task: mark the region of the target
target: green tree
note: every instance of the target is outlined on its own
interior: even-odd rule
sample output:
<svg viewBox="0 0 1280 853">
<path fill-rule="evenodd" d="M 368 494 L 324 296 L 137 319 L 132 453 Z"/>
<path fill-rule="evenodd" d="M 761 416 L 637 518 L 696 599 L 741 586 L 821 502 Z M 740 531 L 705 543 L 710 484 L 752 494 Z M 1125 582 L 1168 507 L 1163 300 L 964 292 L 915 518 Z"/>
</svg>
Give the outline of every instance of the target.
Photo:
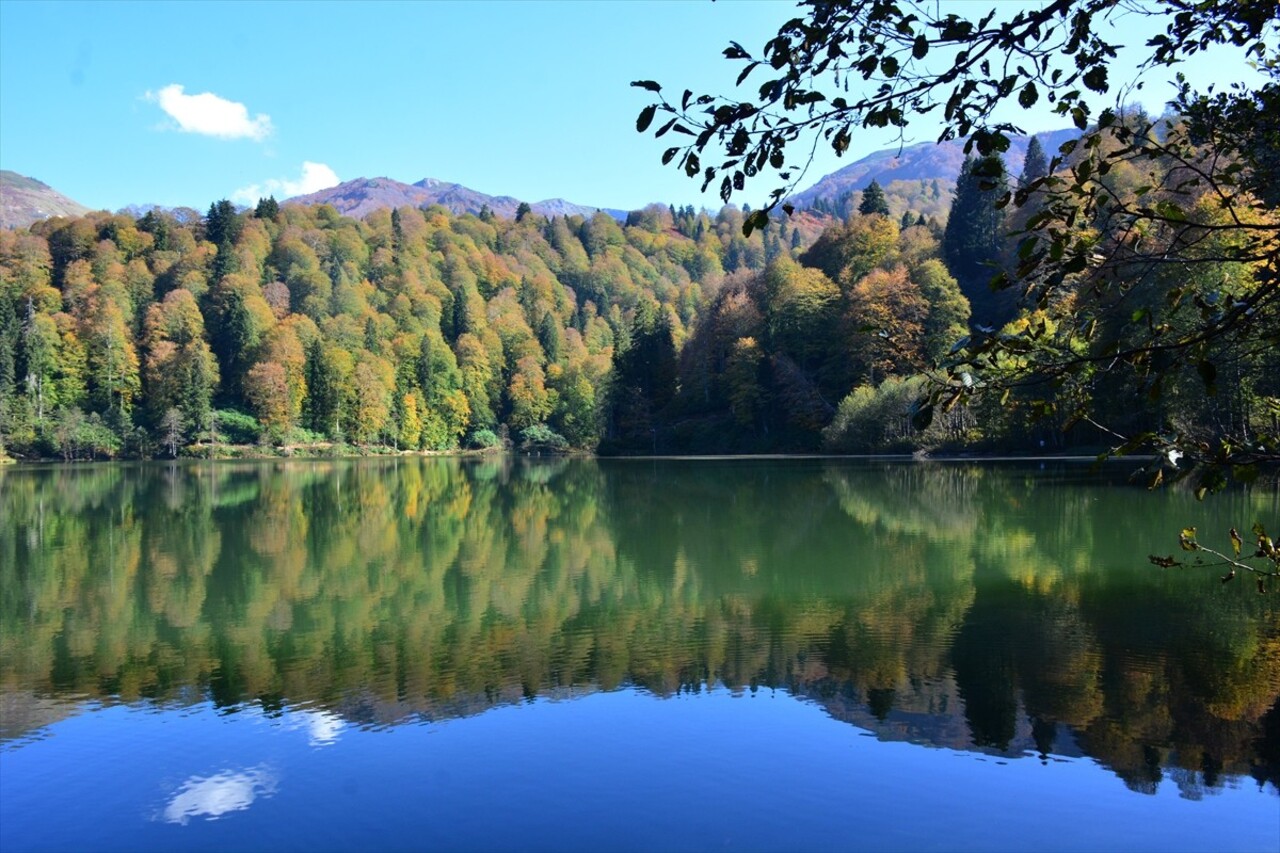
<svg viewBox="0 0 1280 853">
<path fill-rule="evenodd" d="M 1018 180 L 1018 187 L 1025 188 L 1049 175 L 1049 163 L 1038 136 L 1033 135 L 1029 140 L 1024 160 L 1024 164 Z"/>
<path fill-rule="evenodd" d="M 279 205 L 273 195 L 260 199 L 254 211 L 254 216 L 259 219 L 263 219 L 274 220 L 279 213 Z"/>
<path fill-rule="evenodd" d="M 886 216 L 890 214 L 890 208 L 883 190 L 877 181 L 873 179 L 862 192 L 862 197 L 857 211 L 863 215 L 880 214 Z"/>
<path fill-rule="evenodd" d="M 955 195 L 942 240 L 942 247 L 948 268 L 957 280 L 972 309 L 972 323 L 977 327 L 997 329 L 1012 317 L 1016 307 L 1012 291 L 996 292 L 990 284 L 1000 271 L 998 266 L 1004 245 L 1004 210 L 998 203 L 1008 187 L 1003 161 L 997 154 L 983 159 L 966 158 L 956 182 Z"/>
</svg>

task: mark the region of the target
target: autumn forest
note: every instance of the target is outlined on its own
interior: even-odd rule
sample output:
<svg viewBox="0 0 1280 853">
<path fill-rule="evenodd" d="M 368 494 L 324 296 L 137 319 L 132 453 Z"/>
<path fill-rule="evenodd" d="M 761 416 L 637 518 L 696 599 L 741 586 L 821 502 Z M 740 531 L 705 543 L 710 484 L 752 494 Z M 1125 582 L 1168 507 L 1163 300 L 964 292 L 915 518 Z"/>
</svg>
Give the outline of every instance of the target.
<svg viewBox="0 0 1280 853">
<path fill-rule="evenodd" d="M 1276 418 L 1277 353 L 1242 349 L 1221 360 L 1231 382 L 1212 383 L 1190 365 L 1172 366 L 1147 405 L 1134 409 L 1124 377 L 1097 371 L 1066 387 L 1030 381 L 955 407 L 920 431 L 911 414 L 942 361 L 971 330 L 1018 332 L 1054 321 L 1040 309 L 1020 307 L 1015 290 L 993 291 L 988 282 L 1016 261 L 1015 240 L 1037 203 L 1005 207 L 1008 191 L 1045 176 L 1051 159 L 1034 139 L 1020 176 L 1007 175 L 1001 158 L 968 159 L 954 188 L 935 181 L 895 182 L 889 194 L 877 184 L 775 220 L 744 237 L 744 211 L 728 205 L 717 213 L 654 204 L 619 221 L 607 214 L 547 218 L 523 207 L 513 219 L 405 207 L 347 219 L 327 205 L 278 204 L 270 197 L 248 211 L 219 200 L 204 215 L 185 209 L 56 218 L 0 235 L 0 452 L 16 457 L 65 459 L 512 447 L 534 451 L 597 450 L 602 453 L 1002 451 L 1099 447 L 1114 434 L 1180 422 L 1184 431 L 1237 433 Z M 1183 293 L 1250 286 L 1247 266 L 1200 264 L 1190 273 L 1159 271 L 1133 284 L 1133 313 L 1111 312 L 1111 337 L 1124 339 L 1126 323 L 1142 324 L 1144 291 L 1157 299 L 1179 274 Z M 1121 163 L 1106 179 L 1117 194 L 1146 192 L 1138 167 Z M 1068 431 L 1067 409 L 1090 414 Z"/>
</svg>

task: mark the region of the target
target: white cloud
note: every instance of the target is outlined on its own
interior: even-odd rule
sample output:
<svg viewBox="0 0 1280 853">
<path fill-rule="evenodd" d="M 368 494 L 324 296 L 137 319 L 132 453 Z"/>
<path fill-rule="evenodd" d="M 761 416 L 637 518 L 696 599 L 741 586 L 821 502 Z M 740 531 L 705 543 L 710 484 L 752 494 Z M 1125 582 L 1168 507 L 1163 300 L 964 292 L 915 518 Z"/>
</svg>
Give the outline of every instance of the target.
<svg viewBox="0 0 1280 853">
<path fill-rule="evenodd" d="M 185 94 L 183 85 L 171 84 L 155 92 L 146 93 L 146 99 L 158 103 L 161 109 L 173 119 L 181 131 L 228 139 L 248 138 L 259 142 L 270 135 L 273 129 L 270 116 L 260 113 L 251 119 L 247 108 L 244 104 L 227 100 L 209 92 L 192 95 Z"/>
<path fill-rule="evenodd" d="M 304 161 L 302 165 L 301 176 L 296 180 L 273 178 L 238 189 L 232 194 L 231 199 L 238 203 L 248 205 L 255 204 L 259 199 L 271 195 L 280 200 L 314 192 L 334 186 L 341 182 L 337 174 L 326 164 Z"/>
</svg>

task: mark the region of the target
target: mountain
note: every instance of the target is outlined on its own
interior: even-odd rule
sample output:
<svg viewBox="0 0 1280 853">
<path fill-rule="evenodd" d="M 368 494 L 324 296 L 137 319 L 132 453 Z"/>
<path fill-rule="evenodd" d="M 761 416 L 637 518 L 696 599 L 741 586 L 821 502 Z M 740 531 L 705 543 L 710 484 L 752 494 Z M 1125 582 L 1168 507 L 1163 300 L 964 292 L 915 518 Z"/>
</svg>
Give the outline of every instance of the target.
<svg viewBox="0 0 1280 853">
<path fill-rule="evenodd" d="M 79 216 L 89 212 L 88 208 L 63 195 L 40 181 L 8 170 L 0 170 L 0 228 L 24 228 L 39 220 L 54 216 Z"/>
<path fill-rule="evenodd" d="M 478 214 L 486 205 L 495 215 L 510 219 L 514 217 L 521 200 L 508 196 L 491 196 L 456 183 L 427 178 L 410 185 L 384 177 L 354 179 L 327 189 L 289 199 L 289 204 L 330 204 L 343 215 L 360 218 L 377 209 L 409 206 L 417 208 L 438 204 L 457 214 Z M 626 218 L 626 211 L 580 205 L 556 198 L 530 204 L 533 212 L 548 216 L 582 215 L 590 217 L 599 209 L 621 220 Z"/>
<path fill-rule="evenodd" d="M 876 152 L 822 178 L 809 188 L 793 196 L 791 202 L 801 208 L 812 207 L 820 198 L 834 204 L 847 194 L 858 192 L 875 179 L 893 197 L 893 182 L 939 181 L 943 199 L 949 201 L 950 193 L 965 157 L 963 141 L 949 141 L 941 143 L 928 142 L 897 149 L 888 149 Z M 1011 137 L 1010 149 L 1004 156 L 1009 173 L 1014 176 L 1020 174 L 1030 136 L 1016 135 Z M 1080 135 L 1076 129 L 1064 129 L 1037 134 L 1047 154 L 1051 157 L 1062 143 Z"/>
</svg>

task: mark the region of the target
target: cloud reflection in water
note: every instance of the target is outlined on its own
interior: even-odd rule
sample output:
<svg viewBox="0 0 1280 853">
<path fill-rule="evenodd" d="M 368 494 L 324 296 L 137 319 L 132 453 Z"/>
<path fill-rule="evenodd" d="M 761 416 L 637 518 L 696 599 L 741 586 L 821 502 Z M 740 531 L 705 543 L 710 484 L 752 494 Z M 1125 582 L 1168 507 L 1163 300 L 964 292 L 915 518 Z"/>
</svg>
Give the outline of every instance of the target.
<svg viewBox="0 0 1280 853">
<path fill-rule="evenodd" d="M 238 771 L 227 769 L 210 776 L 190 776 L 179 788 L 167 804 L 163 812 L 163 819 L 170 823 L 186 824 L 192 817 L 203 817 L 208 820 L 215 820 L 232 812 L 245 810 L 260 797 L 269 797 L 276 792 L 278 779 L 269 768 L 259 766 Z"/>
</svg>

